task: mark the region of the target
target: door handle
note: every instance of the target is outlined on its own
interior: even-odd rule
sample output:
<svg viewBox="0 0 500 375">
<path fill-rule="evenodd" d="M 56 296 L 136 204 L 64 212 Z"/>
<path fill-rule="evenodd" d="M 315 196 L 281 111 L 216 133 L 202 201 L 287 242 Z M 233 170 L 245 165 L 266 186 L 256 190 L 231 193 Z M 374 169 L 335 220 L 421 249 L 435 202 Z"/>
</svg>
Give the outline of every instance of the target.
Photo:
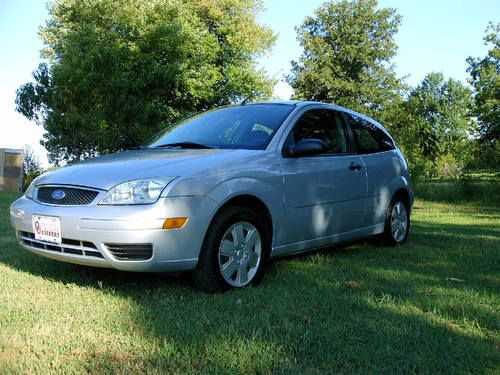
<svg viewBox="0 0 500 375">
<path fill-rule="evenodd" d="M 349 165 L 349 169 L 352 170 L 360 170 L 362 167 L 363 166 L 357 163 L 353 162 Z"/>
</svg>

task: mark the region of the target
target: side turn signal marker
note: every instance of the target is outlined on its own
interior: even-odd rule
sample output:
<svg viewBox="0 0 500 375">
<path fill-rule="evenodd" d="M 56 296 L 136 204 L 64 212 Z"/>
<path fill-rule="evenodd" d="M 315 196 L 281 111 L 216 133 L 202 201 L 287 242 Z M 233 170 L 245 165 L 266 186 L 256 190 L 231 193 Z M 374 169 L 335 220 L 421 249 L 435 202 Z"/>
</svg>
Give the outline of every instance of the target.
<svg viewBox="0 0 500 375">
<path fill-rule="evenodd" d="M 178 217 L 176 218 L 167 218 L 164 222 L 162 228 L 165 229 L 179 229 L 183 228 L 188 221 L 188 217 Z"/>
</svg>

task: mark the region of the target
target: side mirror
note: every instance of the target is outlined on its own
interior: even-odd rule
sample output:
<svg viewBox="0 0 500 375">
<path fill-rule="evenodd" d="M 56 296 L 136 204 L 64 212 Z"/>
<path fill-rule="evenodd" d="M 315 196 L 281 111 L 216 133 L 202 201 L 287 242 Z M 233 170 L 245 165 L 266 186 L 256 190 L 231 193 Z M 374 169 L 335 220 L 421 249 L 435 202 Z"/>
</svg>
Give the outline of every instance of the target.
<svg viewBox="0 0 500 375">
<path fill-rule="evenodd" d="M 293 146 L 288 149 L 286 156 L 295 158 L 299 157 L 308 156 L 312 156 L 316 155 L 321 154 L 327 151 L 328 145 L 323 141 L 319 139 L 315 139 L 311 138 L 312 139 L 303 139 L 298 142 L 293 148 Z"/>
</svg>

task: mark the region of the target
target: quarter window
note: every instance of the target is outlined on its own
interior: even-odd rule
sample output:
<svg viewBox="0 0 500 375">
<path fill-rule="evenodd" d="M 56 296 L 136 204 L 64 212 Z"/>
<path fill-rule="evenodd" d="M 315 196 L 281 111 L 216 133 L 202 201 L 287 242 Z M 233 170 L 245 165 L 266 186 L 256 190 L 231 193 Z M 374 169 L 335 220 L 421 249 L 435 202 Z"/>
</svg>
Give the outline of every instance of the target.
<svg viewBox="0 0 500 375">
<path fill-rule="evenodd" d="M 351 114 L 346 114 L 349 120 L 349 124 L 353 133 L 357 148 L 359 153 L 366 154 L 386 151 L 394 149 L 395 147 L 391 139 L 384 131 L 374 124 L 367 120 L 358 116 Z"/>
<path fill-rule="evenodd" d="M 328 145 L 328 149 L 327 153 L 331 154 L 344 153 L 350 152 L 350 147 L 341 115 L 337 112 L 324 109 L 316 109 L 305 112 L 295 125 L 292 132 L 293 143 L 297 144 L 301 139 L 319 139 L 323 141 Z"/>
</svg>

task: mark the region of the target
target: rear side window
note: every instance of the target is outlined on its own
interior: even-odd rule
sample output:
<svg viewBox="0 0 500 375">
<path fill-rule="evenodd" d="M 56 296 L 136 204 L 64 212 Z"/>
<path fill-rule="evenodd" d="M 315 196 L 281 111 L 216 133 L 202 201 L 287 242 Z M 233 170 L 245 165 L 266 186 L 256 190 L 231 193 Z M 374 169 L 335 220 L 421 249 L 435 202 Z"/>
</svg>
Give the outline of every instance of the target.
<svg viewBox="0 0 500 375">
<path fill-rule="evenodd" d="M 382 130 L 374 124 L 358 116 L 351 114 L 346 114 L 349 120 L 349 124 L 353 133 L 357 148 L 359 153 L 366 154 L 387 151 L 394 149 L 395 147 L 390 137 Z"/>
<path fill-rule="evenodd" d="M 305 112 L 295 125 L 292 132 L 293 140 L 296 144 L 303 139 L 309 139 L 313 138 L 322 140 L 328 145 L 328 149 L 327 153 L 331 154 L 346 153 L 350 152 L 350 147 L 346 133 L 346 129 L 341 116 L 338 112 L 324 109 L 316 109 Z"/>
</svg>

